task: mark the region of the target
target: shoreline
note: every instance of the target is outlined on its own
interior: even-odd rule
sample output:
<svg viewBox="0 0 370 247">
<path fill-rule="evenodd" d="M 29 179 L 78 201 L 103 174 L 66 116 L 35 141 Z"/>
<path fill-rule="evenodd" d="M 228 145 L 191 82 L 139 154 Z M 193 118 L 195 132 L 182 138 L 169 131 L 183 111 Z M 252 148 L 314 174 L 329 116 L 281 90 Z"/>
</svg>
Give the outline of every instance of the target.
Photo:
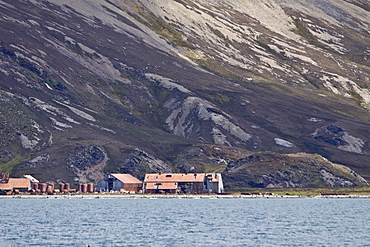
<svg viewBox="0 0 370 247">
<path fill-rule="evenodd" d="M 1 195 L 0 200 L 3 199 L 281 199 L 291 199 L 300 198 L 315 199 L 346 198 L 356 199 L 360 198 L 365 199 L 369 199 L 370 195 L 355 195 L 357 194 L 349 195 L 323 195 L 309 196 L 287 195 L 222 195 L 191 195 L 193 194 L 185 195 L 168 194 L 166 195 L 144 194 L 83 194 L 61 195 L 19 195 Z"/>
</svg>

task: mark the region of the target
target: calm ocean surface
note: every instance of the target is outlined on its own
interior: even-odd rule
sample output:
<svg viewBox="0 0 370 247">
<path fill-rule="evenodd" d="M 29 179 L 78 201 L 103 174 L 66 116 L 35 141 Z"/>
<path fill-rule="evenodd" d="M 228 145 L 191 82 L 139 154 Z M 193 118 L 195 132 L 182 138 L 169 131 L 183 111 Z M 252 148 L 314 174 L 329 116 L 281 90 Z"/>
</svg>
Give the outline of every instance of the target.
<svg viewBox="0 0 370 247">
<path fill-rule="evenodd" d="M 370 246 L 370 199 L 315 199 L 311 198 L 289 199 L 266 198 L 252 199 L 239 199 L 0 199 L 0 247 L 21 246 L 143 246 Z"/>
</svg>

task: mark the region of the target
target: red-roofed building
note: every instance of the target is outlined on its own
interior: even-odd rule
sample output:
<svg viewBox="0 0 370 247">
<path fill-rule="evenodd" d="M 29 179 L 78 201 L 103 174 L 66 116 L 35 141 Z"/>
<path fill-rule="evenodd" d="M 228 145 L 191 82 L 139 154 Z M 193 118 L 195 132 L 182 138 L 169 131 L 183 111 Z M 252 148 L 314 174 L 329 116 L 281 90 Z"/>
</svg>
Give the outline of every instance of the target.
<svg viewBox="0 0 370 247">
<path fill-rule="evenodd" d="M 0 195 L 10 194 L 11 193 L 13 188 L 11 184 L 7 183 L 8 182 L 4 183 L 2 183 L 4 182 L 0 183 Z"/>
<path fill-rule="evenodd" d="M 157 173 L 153 174 L 146 174 L 145 176 L 143 190 L 144 193 L 189 193 L 193 194 L 208 193 L 220 193 L 224 192 L 222 177 L 220 173 Z"/>
<path fill-rule="evenodd" d="M 30 191 L 32 187 L 32 183 L 30 179 L 26 178 L 9 178 L 9 179 L 8 183 L 12 185 L 13 189 L 13 190 L 17 190 L 21 192 L 26 192 Z"/>
<path fill-rule="evenodd" d="M 9 194 L 9 193 L 17 191 L 18 192 L 29 192 L 32 188 L 32 180 L 28 177 L 24 177 L 22 178 L 10 178 L 5 182 L 1 182 L 0 185 L 0 192 L 1 190 L 3 194 L 5 193 Z"/>
<path fill-rule="evenodd" d="M 103 191 L 108 192 L 112 191 L 129 192 L 138 192 L 142 190 L 142 182 L 138 179 L 129 174 L 111 174 L 106 177 L 98 182 L 96 187 L 98 191 Z"/>
</svg>

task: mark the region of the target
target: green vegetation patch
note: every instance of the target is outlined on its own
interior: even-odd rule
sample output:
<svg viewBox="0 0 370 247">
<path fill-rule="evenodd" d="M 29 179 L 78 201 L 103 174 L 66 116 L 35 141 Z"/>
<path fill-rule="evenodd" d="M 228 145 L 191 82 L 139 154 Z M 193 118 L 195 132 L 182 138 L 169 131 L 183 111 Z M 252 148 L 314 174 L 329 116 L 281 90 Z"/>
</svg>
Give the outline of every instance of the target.
<svg viewBox="0 0 370 247">
<path fill-rule="evenodd" d="M 305 40 L 309 42 L 309 43 L 318 47 L 323 47 L 319 42 L 316 36 L 313 35 L 310 31 L 304 24 L 303 22 L 298 19 L 293 19 L 293 20 L 295 27 L 292 31 L 303 38 Z"/>
<path fill-rule="evenodd" d="M 349 117 L 354 118 L 354 115 L 350 113 L 339 110 L 334 110 L 334 112 L 335 112 L 344 116 L 345 116 Z"/>
<path fill-rule="evenodd" d="M 196 61 L 201 68 L 219 76 L 225 79 L 233 81 L 238 81 L 238 82 L 242 81 L 243 78 L 229 70 L 216 61 L 209 60 L 205 59 L 199 59 Z"/>
<path fill-rule="evenodd" d="M 207 95 L 210 100 L 210 101 L 217 102 L 221 104 L 226 104 L 231 102 L 232 100 L 233 99 L 229 96 L 223 93 L 217 93 L 213 94 Z"/>
<path fill-rule="evenodd" d="M 364 107 L 366 103 L 364 99 L 362 98 L 360 94 L 353 90 L 351 90 L 348 92 L 352 97 L 360 106 Z"/>
<path fill-rule="evenodd" d="M 141 5 L 133 4 L 133 10 L 137 13 L 128 12 L 132 16 L 138 21 L 149 27 L 158 34 L 167 39 L 171 41 L 175 44 L 179 46 L 190 48 L 194 48 L 194 46 L 185 40 L 183 38 L 181 33 L 177 31 L 174 26 L 166 22 L 161 18 L 156 16 L 147 8 L 142 4 Z"/>
<path fill-rule="evenodd" d="M 224 171 L 227 165 L 224 163 L 217 164 L 217 162 L 213 162 L 211 163 L 204 163 L 203 165 L 204 171 L 205 173 L 222 172 Z"/>
<path fill-rule="evenodd" d="M 0 158 L 0 172 L 11 173 L 12 173 L 13 169 L 19 164 L 29 159 L 28 155 L 27 157 L 19 157 L 15 158 L 10 161 L 5 163 L 1 163 L 2 160 Z"/>
</svg>

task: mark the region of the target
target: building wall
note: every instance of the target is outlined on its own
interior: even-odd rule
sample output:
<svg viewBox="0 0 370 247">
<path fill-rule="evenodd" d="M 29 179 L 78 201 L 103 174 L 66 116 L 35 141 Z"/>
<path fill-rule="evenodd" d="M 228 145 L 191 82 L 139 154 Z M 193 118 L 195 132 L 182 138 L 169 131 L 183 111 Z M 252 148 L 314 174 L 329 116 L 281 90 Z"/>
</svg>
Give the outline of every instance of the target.
<svg viewBox="0 0 370 247">
<path fill-rule="evenodd" d="M 219 182 L 209 182 L 207 185 L 207 189 L 205 189 L 205 192 L 210 193 L 220 193 L 224 192 L 220 190 L 219 187 Z"/>
<path fill-rule="evenodd" d="M 174 194 L 178 192 L 174 189 L 158 189 L 160 190 L 152 189 L 145 189 L 145 192 L 144 193 L 152 194 L 161 193 L 167 193 Z"/>
<path fill-rule="evenodd" d="M 144 180 L 144 193 L 160 193 L 164 192 L 171 193 L 185 193 L 190 194 L 213 193 L 223 193 L 224 191 L 223 183 L 221 173 L 210 173 L 206 174 L 194 174 L 194 180 L 198 181 L 193 181 L 189 178 L 188 174 L 183 175 L 179 174 L 150 174 L 145 176 L 147 180 Z M 154 189 L 152 185 L 148 188 L 147 184 L 153 184 L 153 182 L 157 182 L 164 185 L 157 188 L 159 189 Z M 175 183 L 176 187 L 175 189 L 170 186 L 166 186 L 167 183 L 171 184 Z"/>
<path fill-rule="evenodd" d="M 178 190 L 182 193 L 197 194 L 204 193 L 204 187 L 203 182 L 179 182 L 178 185 Z"/>
<path fill-rule="evenodd" d="M 212 174 L 212 179 L 210 180 L 206 178 L 204 184 L 204 192 L 207 193 L 223 193 L 224 191 L 222 177 L 221 173 L 216 173 Z M 211 178 L 210 176 L 209 178 Z"/>
<path fill-rule="evenodd" d="M 224 193 L 225 191 L 224 192 L 224 187 L 221 173 L 219 173 L 219 178 L 218 189 L 217 193 Z"/>
<path fill-rule="evenodd" d="M 100 180 L 97 184 L 97 190 L 100 191 L 107 191 L 105 192 L 114 191 L 119 191 L 124 188 L 124 184 L 113 176 L 110 175 L 108 176 L 102 180 Z"/>
<path fill-rule="evenodd" d="M 99 191 L 107 191 L 108 187 L 108 182 L 103 179 L 104 180 L 100 180 L 97 184 L 96 189 Z"/>
<path fill-rule="evenodd" d="M 114 191 L 122 191 L 120 190 L 138 192 L 143 189 L 142 188 L 142 183 L 125 183 L 119 180 L 115 177 L 111 175 L 108 175 L 108 176 L 98 182 L 96 187 L 98 191 L 103 191 L 107 192 Z"/>
<path fill-rule="evenodd" d="M 142 190 L 142 183 L 124 183 L 123 190 L 125 191 L 136 192 L 140 192 L 138 191 Z"/>
</svg>

